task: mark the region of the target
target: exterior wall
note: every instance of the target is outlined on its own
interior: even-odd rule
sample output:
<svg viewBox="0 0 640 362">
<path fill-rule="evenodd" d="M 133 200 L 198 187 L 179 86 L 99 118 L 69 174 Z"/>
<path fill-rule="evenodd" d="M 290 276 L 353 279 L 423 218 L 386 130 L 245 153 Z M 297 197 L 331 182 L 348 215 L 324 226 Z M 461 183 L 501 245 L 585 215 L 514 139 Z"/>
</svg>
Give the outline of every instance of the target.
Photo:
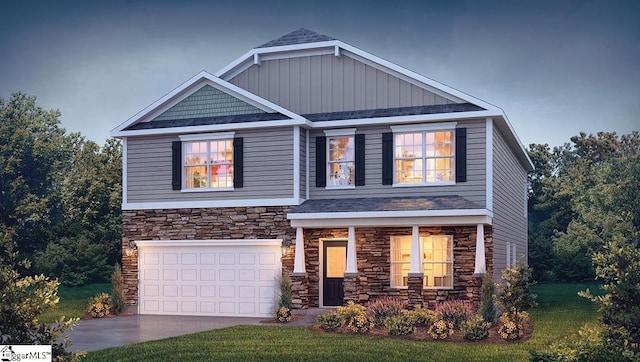
<svg viewBox="0 0 640 362">
<path fill-rule="evenodd" d="M 365 133 L 365 186 L 358 186 L 354 189 L 328 189 L 315 187 L 315 179 L 316 175 L 315 164 L 316 150 L 315 137 L 324 135 L 323 130 L 311 130 L 310 135 L 310 177 L 311 181 L 310 188 L 310 199 L 369 197 L 428 196 L 451 195 L 458 195 L 476 203 L 481 207 L 485 207 L 486 197 L 486 178 L 485 155 L 486 151 L 485 140 L 485 121 L 481 121 L 458 121 L 458 127 L 467 127 L 467 182 L 461 183 L 451 186 L 392 187 L 391 185 L 382 185 L 382 133 L 392 131 L 388 126 L 370 127 L 358 127 L 356 133 Z"/>
<path fill-rule="evenodd" d="M 180 209 L 123 211 L 122 219 L 123 225 L 122 236 L 123 254 L 122 265 L 125 284 L 124 289 L 128 304 L 136 306 L 138 298 L 138 273 L 137 254 L 126 256 L 123 249 L 130 241 L 147 240 L 196 240 L 219 239 L 283 239 L 283 244 L 288 244 L 295 239 L 295 230 L 290 227 L 286 215 L 290 207 L 246 207 L 203 209 Z M 292 264 L 292 252 L 287 256 Z"/>
<path fill-rule="evenodd" d="M 515 244 L 518 259 L 522 258 L 525 263 L 528 259 L 527 222 L 527 207 L 526 196 L 527 174 L 511 149 L 500 131 L 494 126 L 493 133 L 494 142 L 493 147 L 493 216 L 495 250 L 493 255 L 495 268 L 494 279 L 500 279 L 501 273 L 507 266 L 507 242 Z"/>
<path fill-rule="evenodd" d="M 330 54 L 261 61 L 260 65 L 253 65 L 228 81 L 236 85 L 292 111 L 301 114 L 412 106 L 455 103 L 406 81 L 358 61 L 344 54 L 338 57 Z"/>
<path fill-rule="evenodd" d="M 284 128 L 243 131 L 237 131 L 235 136 L 244 138 L 244 187 L 232 191 L 190 192 L 182 192 L 178 190 L 172 190 L 172 164 L 172 141 L 180 140 L 177 135 L 146 137 L 130 137 L 127 141 L 127 197 L 129 203 L 176 201 L 219 200 L 265 198 L 293 198 L 293 129 L 288 127 Z"/>
<path fill-rule="evenodd" d="M 300 155 L 300 175 L 297 176 L 300 178 L 300 197 L 306 200 L 306 192 L 308 179 L 307 178 L 307 130 L 300 127 L 300 145 L 299 149 Z"/>
<path fill-rule="evenodd" d="M 390 258 L 391 254 L 390 245 L 391 236 L 406 235 L 411 235 L 411 227 L 401 227 L 399 228 L 356 228 L 356 248 L 358 273 L 356 278 L 357 292 L 357 301 L 363 303 L 381 296 L 394 296 L 405 300 L 409 298 L 407 289 L 390 288 Z M 479 299 L 479 285 L 473 275 L 474 271 L 476 230 L 476 226 L 462 226 L 458 227 L 420 227 L 420 236 L 449 234 L 454 236 L 454 289 L 423 289 L 422 294 L 423 305 L 433 308 L 437 302 L 449 299 L 470 299 L 477 303 Z M 347 239 L 348 229 L 304 229 L 306 270 L 308 283 L 307 287 L 309 302 L 308 307 L 318 307 L 320 295 L 319 287 L 321 278 L 320 257 L 320 245 L 321 239 Z M 491 272 L 493 267 L 492 260 L 493 249 L 492 230 L 490 226 L 485 226 L 485 250 L 487 261 L 487 271 Z M 293 269 L 293 259 L 283 259 L 283 270 L 291 273 Z"/>
</svg>

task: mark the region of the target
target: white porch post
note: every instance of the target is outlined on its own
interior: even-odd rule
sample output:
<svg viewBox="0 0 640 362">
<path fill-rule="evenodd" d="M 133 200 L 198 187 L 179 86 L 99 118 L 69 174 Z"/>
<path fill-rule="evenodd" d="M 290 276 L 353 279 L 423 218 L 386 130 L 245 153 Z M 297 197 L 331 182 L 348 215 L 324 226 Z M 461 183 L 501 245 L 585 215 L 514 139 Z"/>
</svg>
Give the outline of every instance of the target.
<svg viewBox="0 0 640 362">
<path fill-rule="evenodd" d="M 422 262 L 422 256 L 420 244 L 419 232 L 419 228 L 416 224 L 412 228 L 411 258 L 410 261 L 410 269 L 409 274 L 423 273 Z"/>
<path fill-rule="evenodd" d="M 356 274 L 357 272 L 356 244 L 355 235 L 355 227 L 350 226 L 348 230 L 347 256 L 346 265 L 346 269 L 345 274 Z"/>
<path fill-rule="evenodd" d="M 475 264 L 474 275 L 482 275 L 486 274 L 485 246 L 484 239 L 484 228 L 483 224 L 477 224 L 476 252 L 475 255 Z"/>
<path fill-rule="evenodd" d="M 306 273 L 305 261 L 304 244 L 303 228 L 298 226 L 296 230 L 295 251 L 294 267 L 293 274 L 302 274 Z"/>
</svg>

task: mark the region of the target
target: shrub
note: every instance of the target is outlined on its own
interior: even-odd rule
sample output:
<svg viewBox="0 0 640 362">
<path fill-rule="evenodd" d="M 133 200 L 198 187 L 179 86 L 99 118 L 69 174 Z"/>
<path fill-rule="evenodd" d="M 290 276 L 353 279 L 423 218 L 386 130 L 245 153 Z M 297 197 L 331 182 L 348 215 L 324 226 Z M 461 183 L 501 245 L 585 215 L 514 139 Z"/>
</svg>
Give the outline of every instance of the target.
<svg viewBox="0 0 640 362">
<path fill-rule="evenodd" d="M 274 317 L 278 322 L 283 323 L 287 323 L 293 320 L 293 317 L 290 309 L 286 307 L 279 307 L 274 314 Z"/>
<path fill-rule="evenodd" d="M 111 282 L 112 280 L 111 306 L 111 311 L 116 314 L 120 314 L 125 310 L 126 304 L 126 300 L 123 287 L 124 285 L 124 281 L 120 264 L 116 263 L 112 277 Z"/>
<path fill-rule="evenodd" d="M 417 330 L 413 322 L 413 319 L 405 315 L 397 315 L 388 317 L 385 321 L 385 329 L 389 335 L 400 336 L 408 335 L 413 333 Z"/>
<path fill-rule="evenodd" d="M 523 263 L 520 263 L 514 268 L 502 270 L 502 279 L 505 281 L 504 285 L 498 284 L 499 291 L 498 298 L 505 311 L 511 310 L 515 308 L 516 311 L 525 311 L 538 304 L 535 302 L 536 296 L 530 293 L 530 287 L 535 284 L 532 278 L 532 269 Z"/>
<path fill-rule="evenodd" d="M 376 325 L 384 326 L 387 319 L 394 316 L 401 316 L 404 308 L 404 303 L 397 298 L 387 297 L 382 297 L 368 302 L 365 306 L 367 309 L 368 313 L 373 319 Z"/>
<path fill-rule="evenodd" d="M 491 326 L 491 323 L 485 321 L 483 317 L 479 315 L 477 315 L 463 323 L 462 327 L 463 337 L 468 340 L 481 340 L 487 338 L 489 334 L 489 330 Z"/>
<path fill-rule="evenodd" d="M 492 324 L 495 322 L 496 314 L 494 299 L 495 289 L 495 285 L 492 277 L 490 273 L 487 273 L 483 280 L 482 287 L 481 304 L 478 313 L 485 321 Z"/>
<path fill-rule="evenodd" d="M 514 307 L 510 310 L 506 311 L 499 317 L 501 324 L 498 330 L 498 334 L 504 339 L 516 339 L 522 337 L 524 330 L 524 323 L 529 320 L 529 316 L 527 312 L 521 311 L 517 311 Z"/>
<path fill-rule="evenodd" d="M 430 326 L 428 330 L 428 334 L 434 339 L 445 339 L 454 334 L 454 327 L 451 322 L 447 322 L 441 319 L 435 322 Z"/>
<path fill-rule="evenodd" d="M 347 306 L 340 306 L 336 308 L 336 311 L 341 318 L 343 319 L 346 324 L 350 324 L 352 319 L 356 316 L 362 314 L 366 314 L 366 308 L 359 304 L 357 304 L 352 301 L 348 301 Z"/>
<path fill-rule="evenodd" d="M 436 320 L 436 313 L 428 308 L 417 307 L 413 310 L 406 310 L 402 313 L 407 317 L 411 319 L 412 323 L 416 326 L 422 326 L 426 327 L 432 324 L 432 322 Z"/>
<path fill-rule="evenodd" d="M 436 309 L 436 314 L 437 318 L 448 322 L 452 323 L 455 329 L 460 329 L 463 323 L 474 316 L 473 308 L 469 302 L 460 300 L 452 300 L 450 301 L 446 301 L 438 305 Z"/>
<path fill-rule="evenodd" d="M 325 330 L 333 330 L 341 327 L 344 321 L 342 317 L 335 311 L 332 311 L 318 316 L 316 322 L 319 326 L 321 328 Z"/>
<path fill-rule="evenodd" d="M 290 277 L 288 273 L 284 273 L 280 279 L 279 282 L 280 294 L 278 306 L 281 307 L 285 307 L 292 310 L 292 290 L 291 292 L 292 283 Z"/>
<path fill-rule="evenodd" d="M 372 318 L 364 313 L 359 313 L 361 314 L 354 315 L 351 319 L 348 325 L 349 330 L 356 333 L 363 334 L 367 333 L 375 325 Z"/>
<path fill-rule="evenodd" d="M 106 316 L 110 314 L 111 297 L 106 293 L 101 293 L 89 299 L 89 304 L 87 309 L 87 313 L 93 318 L 101 318 Z"/>
</svg>

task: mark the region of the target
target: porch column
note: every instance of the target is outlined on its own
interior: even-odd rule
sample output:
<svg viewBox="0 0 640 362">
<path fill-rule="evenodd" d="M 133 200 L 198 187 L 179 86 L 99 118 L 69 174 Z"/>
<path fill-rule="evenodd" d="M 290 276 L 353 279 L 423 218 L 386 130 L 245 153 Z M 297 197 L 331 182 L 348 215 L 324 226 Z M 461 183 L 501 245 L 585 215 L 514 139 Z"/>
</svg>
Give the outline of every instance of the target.
<svg viewBox="0 0 640 362">
<path fill-rule="evenodd" d="M 422 296 L 424 279 L 423 266 L 423 257 L 421 249 L 419 234 L 419 227 L 415 224 L 412 228 L 411 256 L 410 263 L 410 270 L 408 274 L 407 283 L 408 301 L 409 307 L 413 308 L 423 305 L 423 294 Z"/>
<path fill-rule="evenodd" d="M 356 252 L 355 227 L 349 227 L 348 231 L 348 235 L 347 252 L 346 269 L 345 274 L 357 274 L 357 263 Z"/>
<path fill-rule="evenodd" d="M 485 246 L 484 239 L 484 224 L 477 224 L 476 250 L 475 255 L 475 263 L 474 276 L 483 276 L 486 272 Z"/>
<path fill-rule="evenodd" d="M 306 274 L 305 259 L 304 240 L 303 231 L 303 227 L 298 227 L 296 230 L 295 251 L 294 266 L 293 274 Z"/>
</svg>

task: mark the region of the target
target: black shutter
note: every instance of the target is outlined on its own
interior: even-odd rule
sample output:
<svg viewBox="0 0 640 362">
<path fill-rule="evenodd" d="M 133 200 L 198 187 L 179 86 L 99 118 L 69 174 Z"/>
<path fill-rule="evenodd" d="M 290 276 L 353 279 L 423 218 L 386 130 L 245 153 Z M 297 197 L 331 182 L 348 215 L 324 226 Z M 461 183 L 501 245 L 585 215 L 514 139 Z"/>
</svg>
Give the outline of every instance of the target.
<svg viewBox="0 0 640 362">
<path fill-rule="evenodd" d="M 356 134 L 355 137 L 355 186 L 365 186 L 365 134 Z"/>
<path fill-rule="evenodd" d="M 326 137 L 322 136 L 318 136 L 316 139 L 316 187 L 326 187 Z"/>
<path fill-rule="evenodd" d="M 243 137 L 238 137 L 233 139 L 233 160 L 234 164 L 233 175 L 233 180 L 234 188 L 243 188 Z"/>
<path fill-rule="evenodd" d="M 393 185 L 393 133 L 383 133 L 382 136 L 382 185 Z"/>
<path fill-rule="evenodd" d="M 466 128 L 457 128 L 455 131 L 455 140 L 456 144 L 455 157 L 455 170 L 456 182 L 466 182 L 467 175 L 466 168 L 467 170 L 466 163 L 467 156 L 466 153 L 467 148 L 466 141 Z"/>
<path fill-rule="evenodd" d="M 172 144 L 172 190 L 181 190 L 182 186 L 182 141 L 173 141 Z"/>
</svg>

